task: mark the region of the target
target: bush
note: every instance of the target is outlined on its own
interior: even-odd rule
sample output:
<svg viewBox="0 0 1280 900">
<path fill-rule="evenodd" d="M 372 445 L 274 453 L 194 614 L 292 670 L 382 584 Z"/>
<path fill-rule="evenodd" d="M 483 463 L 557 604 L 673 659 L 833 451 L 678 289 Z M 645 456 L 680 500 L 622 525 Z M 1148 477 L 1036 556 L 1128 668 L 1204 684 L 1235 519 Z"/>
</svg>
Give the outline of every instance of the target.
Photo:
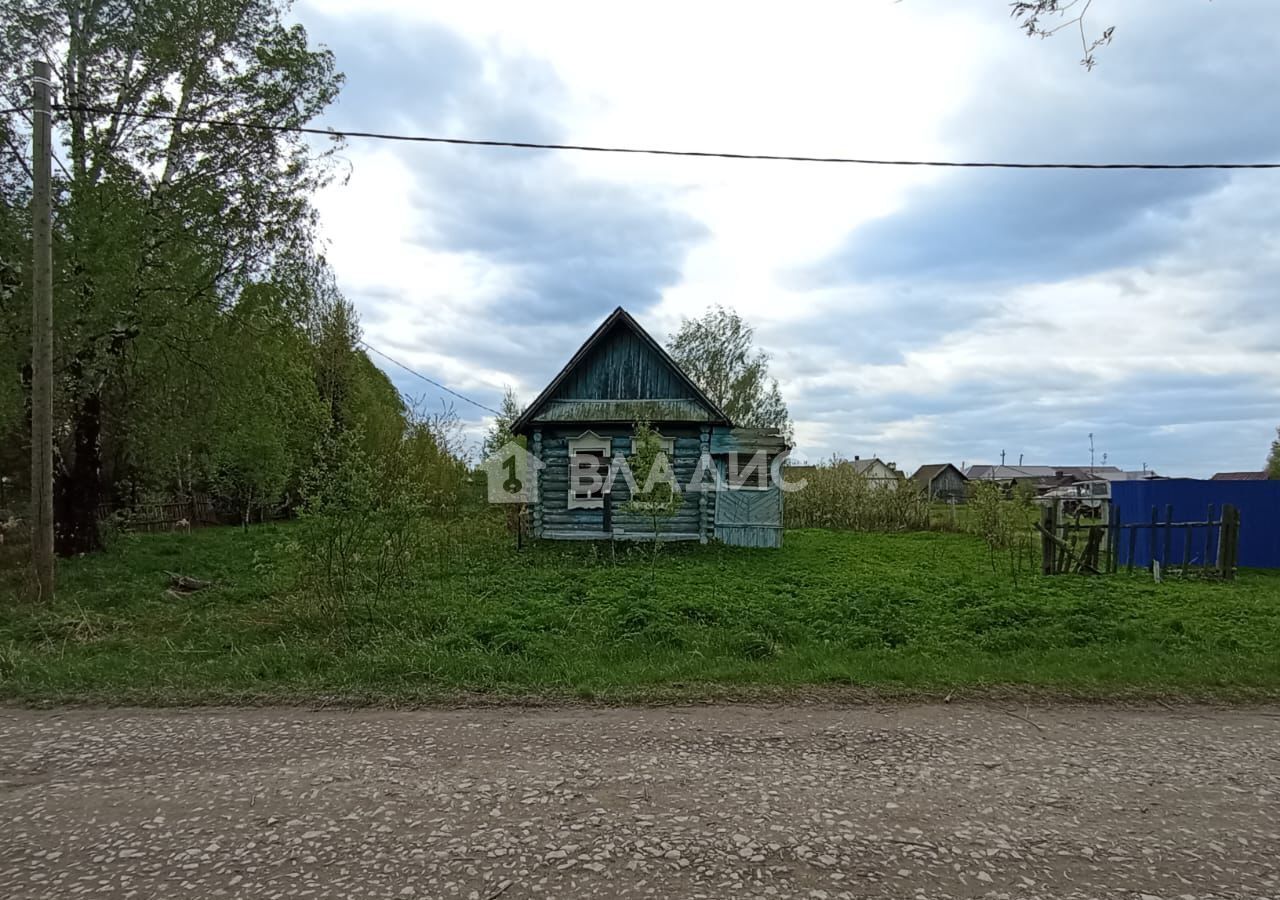
<svg viewBox="0 0 1280 900">
<path fill-rule="evenodd" d="M 352 600 L 359 598 L 369 619 L 374 617 L 375 606 L 390 593 L 409 589 L 422 578 L 450 570 L 456 561 L 446 525 L 459 519 L 467 497 L 467 469 L 450 442 L 447 430 L 453 418 L 412 420 L 401 443 L 375 460 L 368 457 L 356 430 L 327 435 L 319 444 L 316 464 L 303 476 L 300 525 L 288 547 L 297 583 L 336 611 L 350 613 Z"/>
<path fill-rule="evenodd" d="M 893 489 L 873 484 L 847 461 L 833 457 L 832 461 L 814 467 L 805 474 L 807 485 L 799 491 L 788 493 L 785 500 L 785 523 L 788 528 L 822 528 L 874 532 L 925 530 L 929 527 L 929 505 L 924 495 L 909 482 L 901 482 Z"/>
<path fill-rule="evenodd" d="M 1035 542 L 1028 527 L 1035 509 L 1033 495 L 1020 490 L 1012 499 L 1006 499 L 1003 489 L 997 482 L 979 481 L 970 483 L 968 504 L 968 527 L 971 532 L 982 538 L 987 545 L 992 569 L 996 570 L 996 554 L 1000 551 L 1008 551 L 1010 571 L 1015 582 L 1024 563 L 1034 556 Z"/>
</svg>

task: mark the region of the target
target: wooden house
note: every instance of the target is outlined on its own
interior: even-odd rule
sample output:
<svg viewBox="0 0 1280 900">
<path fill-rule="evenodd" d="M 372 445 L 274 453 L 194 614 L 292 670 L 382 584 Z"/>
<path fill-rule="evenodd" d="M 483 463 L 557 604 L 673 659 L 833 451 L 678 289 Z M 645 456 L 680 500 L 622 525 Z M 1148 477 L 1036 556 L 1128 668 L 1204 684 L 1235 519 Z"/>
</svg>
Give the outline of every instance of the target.
<svg viewBox="0 0 1280 900">
<path fill-rule="evenodd" d="M 965 499 L 968 479 L 957 467 L 950 463 L 923 465 L 911 476 L 911 482 L 931 500 L 960 501 Z"/>
<path fill-rule="evenodd" d="M 887 463 L 876 457 L 865 459 L 856 454 L 850 464 L 856 472 L 865 478 L 869 486 L 888 490 L 896 490 L 900 485 L 902 478 L 893 463 Z"/>
<path fill-rule="evenodd" d="M 720 541 L 738 546 L 781 547 L 783 493 L 773 476 L 773 460 L 787 449 L 784 437 L 775 431 L 736 428 L 724 413 L 621 306 L 606 319 L 514 423 L 512 432 L 526 437 L 529 450 L 541 464 L 531 506 L 534 536 L 549 539 L 654 539 L 652 517 L 628 510 L 629 489 L 625 479 L 608 477 L 600 490 L 574 491 L 572 467 L 595 467 L 604 476 L 614 460 L 630 457 L 635 423 L 645 421 L 662 436 L 675 478 L 682 489 L 680 507 L 661 527 L 659 540 Z M 703 490 L 684 490 L 701 471 Z M 641 484 L 646 476 L 634 473 Z"/>
</svg>

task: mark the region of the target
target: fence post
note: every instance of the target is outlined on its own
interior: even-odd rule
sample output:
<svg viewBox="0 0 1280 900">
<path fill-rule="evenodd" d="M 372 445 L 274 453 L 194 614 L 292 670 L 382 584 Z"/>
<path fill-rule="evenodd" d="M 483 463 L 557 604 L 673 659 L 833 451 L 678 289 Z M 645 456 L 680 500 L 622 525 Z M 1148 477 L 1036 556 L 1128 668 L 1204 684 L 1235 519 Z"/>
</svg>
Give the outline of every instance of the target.
<svg viewBox="0 0 1280 900">
<path fill-rule="evenodd" d="M 1055 555 L 1056 547 L 1054 539 L 1056 535 L 1056 504 L 1052 503 L 1042 508 L 1041 518 L 1042 538 L 1042 574 L 1051 575 L 1055 573 Z"/>
<path fill-rule="evenodd" d="M 1211 551 L 1214 528 L 1215 504 L 1209 503 L 1207 507 L 1207 511 L 1206 526 L 1204 544 L 1204 552 L 1202 562 L 1202 568 L 1207 572 L 1211 566 Z"/>
<path fill-rule="evenodd" d="M 1230 577 L 1234 578 L 1238 565 L 1238 556 L 1239 536 L 1241 524 L 1241 516 L 1239 508 L 1233 505 L 1232 510 L 1232 535 L 1231 558 L 1231 570 Z"/>
<path fill-rule="evenodd" d="M 1157 542 L 1159 530 L 1159 516 L 1158 507 L 1153 504 L 1151 513 L 1149 547 L 1149 568 L 1154 569 L 1154 564 L 1157 560 Z"/>
<path fill-rule="evenodd" d="M 1128 525 L 1129 538 L 1128 543 L 1127 573 L 1131 574 L 1133 572 L 1136 553 L 1136 542 L 1138 531 L 1138 523 L 1135 521 Z"/>
<path fill-rule="evenodd" d="M 1223 579 L 1230 580 L 1234 578 L 1237 561 L 1239 524 L 1240 519 L 1238 508 L 1230 504 L 1224 504 L 1222 511 L 1222 522 L 1219 539 L 1219 566 Z"/>
<path fill-rule="evenodd" d="M 1192 549 L 1194 526 L 1189 523 L 1184 526 L 1184 542 L 1181 577 L 1185 578 L 1192 558 Z"/>
<path fill-rule="evenodd" d="M 1222 504 L 1218 543 L 1217 568 L 1221 577 L 1228 579 L 1232 578 L 1233 566 L 1232 558 L 1234 541 L 1235 507 L 1230 504 Z"/>
<path fill-rule="evenodd" d="M 1109 555 L 1108 566 L 1108 572 L 1113 574 L 1118 571 L 1118 561 L 1120 541 L 1119 524 L 1119 508 L 1112 502 L 1108 500 L 1108 551 Z"/>
</svg>

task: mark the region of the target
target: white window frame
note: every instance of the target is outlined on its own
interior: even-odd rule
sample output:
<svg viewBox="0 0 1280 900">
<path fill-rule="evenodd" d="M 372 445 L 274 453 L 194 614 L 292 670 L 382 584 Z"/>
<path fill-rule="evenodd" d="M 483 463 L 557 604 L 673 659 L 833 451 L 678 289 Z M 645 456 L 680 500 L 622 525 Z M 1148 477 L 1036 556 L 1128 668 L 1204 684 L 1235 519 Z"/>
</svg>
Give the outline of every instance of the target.
<svg viewBox="0 0 1280 900">
<path fill-rule="evenodd" d="M 654 434 L 662 442 L 662 450 L 667 456 L 673 467 L 675 460 L 675 443 L 676 439 L 673 437 L 666 437 L 655 431 Z M 635 438 L 631 437 L 630 450 L 632 456 L 636 453 L 636 447 Z"/>
<path fill-rule="evenodd" d="M 608 486 L 608 473 L 602 487 L 600 496 L 586 498 L 574 496 L 573 484 L 574 461 L 576 453 L 583 452 L 598 453 L 607 469 L 612 463 L 612 442 L 610 438 L 600 436 L 591 431 L 587 431 L 575 438 L 569 438 L 567 446 L 567 505 L 569 509 L 601 509 L 604 504 L 603 492 Z"/>
<path fill-rule="evenodd" d="M 730 490 L 737 491 L 762 492 L 769 490 L 772 485 L 773 477 L 772 469 L 778 454 L 771 454 L 766 451 L 758 451 L 765 456 L 765 464 L 763 470 L 763 485 L 759 484 L 760 475 L 757 470 L 753 470 L 750 482 L 745 482 L 740 479 L 740 470 L 738 463 L 744 461 L 748 463 L 755 458 L 756 452 L 747 453 L 729 453 L 726 460 L 726 482 Z"/>
</svg>

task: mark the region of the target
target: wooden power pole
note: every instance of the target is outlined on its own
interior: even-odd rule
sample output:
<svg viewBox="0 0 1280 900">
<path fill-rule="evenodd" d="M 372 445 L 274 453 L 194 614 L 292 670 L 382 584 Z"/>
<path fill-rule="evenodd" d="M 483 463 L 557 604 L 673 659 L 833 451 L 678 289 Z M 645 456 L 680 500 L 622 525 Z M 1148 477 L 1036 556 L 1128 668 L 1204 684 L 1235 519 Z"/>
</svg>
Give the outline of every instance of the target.
<svg viewBox="0 0 1280 900">
<path fill-rule="evenodd" d="M 36 61 L 33 68 L 32 89 L 33 111 L 32 147 L 33 194 L 32 200 L 34 260 L 33 275 L 32 383 L 31 444 L 31 524 L 33 563 L 41 600 L 52 600 L 54 585 L 53 456 L 53 384 L 51 182 L 51 138 L 50 67 L 45 61 Z"/>
</svg>

